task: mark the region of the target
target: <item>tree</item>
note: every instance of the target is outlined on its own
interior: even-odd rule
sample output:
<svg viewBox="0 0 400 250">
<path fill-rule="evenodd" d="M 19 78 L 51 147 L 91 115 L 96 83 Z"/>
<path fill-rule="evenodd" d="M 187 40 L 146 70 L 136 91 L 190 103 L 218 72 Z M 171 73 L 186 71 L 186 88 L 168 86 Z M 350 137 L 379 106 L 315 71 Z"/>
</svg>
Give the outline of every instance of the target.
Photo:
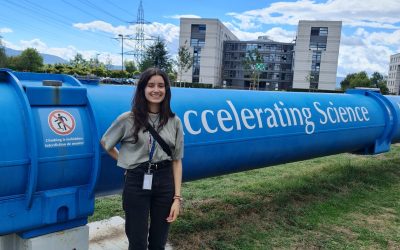
<svg viewBox="0 0 400 250">
<path fill-rule="evenodd" d="M 90 58 L 90 59 L 88 63 L 90 67 L 92 70 L 100 66 L 100 62 L 97 55 L 94 57 Z"/>
<path fill-rule="evenodd" d="M 385 77 L 381 74 L 378 72 L 374 72 L 371 77 L 370 79 L 371 81 L 371 85 L 372 87 L 379 88 L 382 94 L 388 94 L 389 92 L 389 88 L 388 90 L 387 84 L 386 77 Z"/>
<path fill-rule="evenodd" d="M 379 88 L 382 94 L 389 94 L 389 90 L 387 86 L 387 81 L 385 80 L 381 82 L 380 81 L 377 85 L 377 88 Z"/>
<path fill-rule="evenodd" d="M 2 68 L 6 67 L 7 61 L 7 56 L 6 56 L 4 48 L 0 46 L 0 68 Z"/>
<path fill-rule="evenodd" d="M 126 61 L 124 62 L 125 68 L 125 70 L 130 73 L 132 73 L 136 71 L 137 69 L 135 64 L 134 61 Z"/>
<path fill-rule="evenodd" d="M 141 72 L 137 70 L 132 73 L 134 78 L 139 78 L 139 77 L 141 73 Z"/>
<path fill-rule="evenodd" d="M 370 79 L 371 81 L 371 85 L 374 86 L 378 86 L 379 83 L 383 81 L 384 81 L 384 76 L 378 72 L 374 72 L 371 77 Z"/>
<path fill-rule="evenodd" d="M 349 74 L 345 77 L 345 79 L 341 81 L 341 87 L 344 91 L 349 88 L 363 87 L 368 88 L 379 88 L 382 94 L 386 94 L 388 93 L 388 89 L 386 85 L 386 81 L 384 76 L 378 72 L 374 72 L 371 77 L 370 79 L 365 71 L 360 71 L 362 72 Z"/>
<path fill-rule="evenodd" d="M 6 67 L 7 61 L 7 57 L 5 53 L 5 50 L 2 44 L 1 37 L 0 35 L 0 68 L 2 68 Z"/>
<path fill-rule="evenodd" d="M 168 77 L 170 81 L 171 85 L 171 86 L 175 86 L 173 85 L 177 78 L 177 73 L 174 71 L 172 71 L 168 73 Z"/>
<path fill-rule="evenodd" d="M 112 64 L 112 60 L 110 54 L 107 54 L 106 59 L 106 60 L 105 64 L 107 71 L 111 70 Z"/>
<path fill-rule="evenodd" d="M 12 57 L 7 57 L 6 63 L 6 67 L 14 70 L 19 70 L 18 68 L 19 60 L 19 56 L 10 56 Z"/>
<path fill-rule="evenodd" d="M 79 53 L 78 52 L 72 60 L 71 59 L 69 64 L 72 68 L 72 72 L 71 73 L 83 76 L 83 75 L 87 75 L 91 73 L 90 61 L 88 61 L 84 59 L 82 54 Z M 94 61 L 93 62 L 94 64 Z"/>
<path fill-rule="evenodd" d="M 259 49 L 255 49 L 247 51 L 245 59 L 242 62 L 243 65 L 245 70 L 246 71 L 250 72 L 252 80 L 253 80 L 252 84 L 250 84 L 249 89 L 258 89 L 259 82 L 259 78 L 260 74 L 264 69 L 263 59 L 261 55 L 258 50 Z"/>
<path fill-rule="evenodd" d="M 140 71 L 142 72 L 146 69 L 150 67 L 157 67 L 166 72 L 170 72 L 172 70 L 172 66 L 171 61 L 167 52 L 165 43 L 160 39 L 158 39 L 151 45 L 146 49 L 143 59 L 140 63 Z"/>
<path fill-rule="evenodd" d="M 184 44 L 184 45 L 179 47 L 178 52 L 176 63 L 177 67 L 178 67 L 179 77 L 179 86 L 181 86 L 182 78 L 183 73 L 185 73 L 192 67 L 194 58 L 189 49 L 186 45 L 187 45 L 187 39 Z"/>
<path fill-rule="evenodd" d="M 107 74 L 105 65 L 102 63 L 100 63 L 97 67 L 91 70 L 91 73 L 97 76 L 106 76 Z"/>
<path fill-rule="evenodd" d="M 366 72 L 364 71 L 362 71 L 358 73 L 353 73 L 346 76 L 344 80 L 342 80 L 341 84 L 340 82 L 342 90 L 344 90 L 344 92 L 347 88 L 364 87 L 369 87 L 371 86 L 371 82 Z"/>
<path fill-rule="evenodd" d="M 340 82 L 341 88 L 344 91 L 350 87 L 350 84 L 356 73 L 351 73 L 353 74 L 349 74 Z"/>
<path fill-rule="evenodd" d="M 83 55 L 79 53 L 78 52 L 72 60 L 70 60 L 70 65 L 77 68 L 83 68 L 88 66 L 89 64 L 83 57 Z"/>
<path fill-rule="evenodd" d="M 305 79 L 308 84 L 309 82 L 310 89 L 318 89 L 319 73 L 320 72 L 312 71 L 308 71 L 310 72 L 306 75 Z"/>
<path fill-rule="evenodd" d="M 43 67 L 43 59 L 42 57 L 36 49 L 32 48 L 28 48 L 23 51 L 22 52 L 18 57 L 16 61 L 16 69 L 18 70 L 25 71 L 29 71 L 33 72 L 38 71 Z"/>
</svg>

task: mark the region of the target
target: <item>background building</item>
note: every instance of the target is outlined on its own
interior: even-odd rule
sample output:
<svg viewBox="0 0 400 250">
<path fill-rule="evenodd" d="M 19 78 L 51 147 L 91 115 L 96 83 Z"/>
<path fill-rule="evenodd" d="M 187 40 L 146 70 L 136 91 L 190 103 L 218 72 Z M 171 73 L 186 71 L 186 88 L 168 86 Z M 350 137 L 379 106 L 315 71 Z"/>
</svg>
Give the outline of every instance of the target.
<svg viewBox="0 0 400 250">
<path fill-rule="evenodd" d="M 293 53 L 294 43 L 282 43 L 273 41 L 264 36 L 255 41 L 225 41 L 224 44 L 223 71 L 223 78 L 225 85 L 234 88 L 249 88 L 250 84 L 253 80 L 249 71 L 245 69 L 243 62 L 247 53 L 256 49 L 262 57 L 263 69 L 259 77 L 259 89 L 266 90 L 284 89 L 287 90 L 291 88 L 293 77 L 292 65 L 293 63 Z"/>
<path fill-rule="evenodd" d="M 181 80 L 186 82 L 201 83 L 210 83 L 214 86 L 220 86 L 222 83 L 222 67 L 223 45 L 223 41 L 230 40 L 238 40 L 238 38 L 230 31 L 217 19 L 181 18 L 180 21 L 180 34 L 179 45 L 182 46 L 187 42 L 190 46 L 191 51 L 194 57 L 193 67 L 183 74 Z"/>
<path fill-rule="evenodd" d="M 294 53 L 294 65 L 293 88 L 308 89 L 334 90 L 336 86 L 336 79 L 341 32 L 342 22 L 340 21 L 305 21 L 301 20 L 299 22 Z"/>
<path fill-rule="evenodd" d="M 295 43 L 284 43 L 271 40 L 266 37 L 262 37 L 254 41 L 241 41 L 217 19 L 180 18 L 180 47 L 187 42 L 190 46 L 194 59 L 192 69 L 183 74 L 182 81 L 200 83 L 210 83 L 214 86 L 226 85 L 233 88 L 248 88 L 252 78 L 248 71 L 244 70 L 244 61 L 248 51 L 256 49 L 261 54 L 263 62 L 263 68 L 259 78 L 259 89 L 271 90 L 310 89 L 332 90 L 336 89 L 336 78 L 342 21 L 300 21 L 299 24 Z"/>
<path fill-rule="evenodd" d="M 390 56 L 389 73 L 388 72 L 387 86 L 389 90 L 389 93 L 399 95 L 400 93 L 400 53 L 398 53 Z"/>
</svg>

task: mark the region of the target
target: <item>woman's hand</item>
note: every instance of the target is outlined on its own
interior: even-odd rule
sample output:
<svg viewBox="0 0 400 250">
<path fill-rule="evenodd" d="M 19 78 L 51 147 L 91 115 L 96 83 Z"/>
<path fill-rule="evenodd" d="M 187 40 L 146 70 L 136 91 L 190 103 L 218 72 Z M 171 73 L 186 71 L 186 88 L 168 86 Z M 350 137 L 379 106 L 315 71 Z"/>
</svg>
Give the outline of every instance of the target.
<svg viewBox="0 0 400 250">
<path fill-rule="evenodd" d="M 177 218 L 179 214 L 182 200 L 181 196 L 181 192 L 182 172 L 182 160 L 180 159 L 178 160 L 173 160 L 172 162 L 173 174 L 174 180 L 175 194 L 173 198 L 174 200 L 172 205 L 170 211 L 168 218 L 166 219 L 168 223 L 174 222 Z"/>
<path fill-rule="evenodd" d="M 170 223 L 174 222 L 177 218 L 179 214 L 180 210 L 181 201 L 177 199 L 174 199 L 173 203 L 171 207 L 169 215 L 166 220 L 167 220 L 168 223 Z"/>
<path fill-rule="evenodd" d="M 113 149 L 108 150 L 107 151 L 105 147 L 105 143 L 104 141 L 100 141 L 100 142 L 102 146 L 107 152 L 114 160 L 118 161 L 119 152 L 117 148 L 115 147 L 111 148 Z"/>
</svg>

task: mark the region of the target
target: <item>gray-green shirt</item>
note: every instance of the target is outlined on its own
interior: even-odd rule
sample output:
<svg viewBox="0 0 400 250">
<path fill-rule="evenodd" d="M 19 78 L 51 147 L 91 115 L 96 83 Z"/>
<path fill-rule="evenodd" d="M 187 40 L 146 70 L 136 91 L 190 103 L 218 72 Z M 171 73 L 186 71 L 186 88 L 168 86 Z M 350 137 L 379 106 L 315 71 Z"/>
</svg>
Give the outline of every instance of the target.
<svg viewBox="0 0 400 250">
<path fill-rule="evenodd" d="M 140 164 L 149 160 L 149 138 L 151 135 L 148 131 L 144 132 L 142 128 L 138 134 L 138 141 L 133 144 L 133 114 L 130 112 L 125 112 L 117 118 L 103 135 L 102 140 L 107 151 L 111 149 L 119 143 L 120 145 L 118 161 L 117 165 L 123 168 L 130 169 L 134 168 Z M 177 160 L 183 158 L 183 133 L 182 124 L 179 118 L 175 115 L 173 118 L 169 118 L 168 122 L 157 132 L 169 146 L 172 152 L 172 157 L 169 157 L 163 150 L 160 145 L 156 142 L 155 150 L 153 156 L 152 162 L 157 162 L 165 160 Z M 152 124 L 158 125 L 158 115 L 149 113 L 149 123 Z"/>
</svg>

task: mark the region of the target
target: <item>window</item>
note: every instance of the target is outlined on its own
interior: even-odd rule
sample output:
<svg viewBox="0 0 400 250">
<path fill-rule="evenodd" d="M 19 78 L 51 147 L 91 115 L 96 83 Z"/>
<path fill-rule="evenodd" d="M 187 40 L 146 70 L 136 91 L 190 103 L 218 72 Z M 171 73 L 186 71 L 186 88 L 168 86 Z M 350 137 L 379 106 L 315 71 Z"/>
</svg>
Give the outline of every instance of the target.
<svg viewBox="0 0 400 250">
<path fill-rule="evenodd" d="M 321 51 L 314 51 L 312 57 L 312 61 L 320 61 L 321 59 Z"/>
<path fill-rule="evenodd" d="M 247 44 L 247 46 L 246 50 L 249 51 L 253 50 L 257 48 L 257 45 L 253 44 Z"/>
<path fill-rule="evenodd" d="M 200 33 L 205 33 L 206 31 L 206 25 L 198 25 L 199 34 Z"/>
<path fill-rule="evenodd" d="M 312 50 L 326 50 L 326 43 L 310 42 L 309 49 Z"/>
<path fill-rule="evenodd" d="M 326 27 L 321 27 L 319 31 L 319 36 L 328 36 L 328 28 Z"/>
<path fill-rule="evenodd" d="M 311 27 L 311 36 L 328 36 L 328 28 L 326 27 Z"/>
<path fill-rule="evenodd" d="M 198 46 L 203 47 L 205 44 L 206 29 L 206 25 L 204 24 L 192 24 L 191 27 L 191 41 L 190 45 L 193 47 Z"/>
</svg>

